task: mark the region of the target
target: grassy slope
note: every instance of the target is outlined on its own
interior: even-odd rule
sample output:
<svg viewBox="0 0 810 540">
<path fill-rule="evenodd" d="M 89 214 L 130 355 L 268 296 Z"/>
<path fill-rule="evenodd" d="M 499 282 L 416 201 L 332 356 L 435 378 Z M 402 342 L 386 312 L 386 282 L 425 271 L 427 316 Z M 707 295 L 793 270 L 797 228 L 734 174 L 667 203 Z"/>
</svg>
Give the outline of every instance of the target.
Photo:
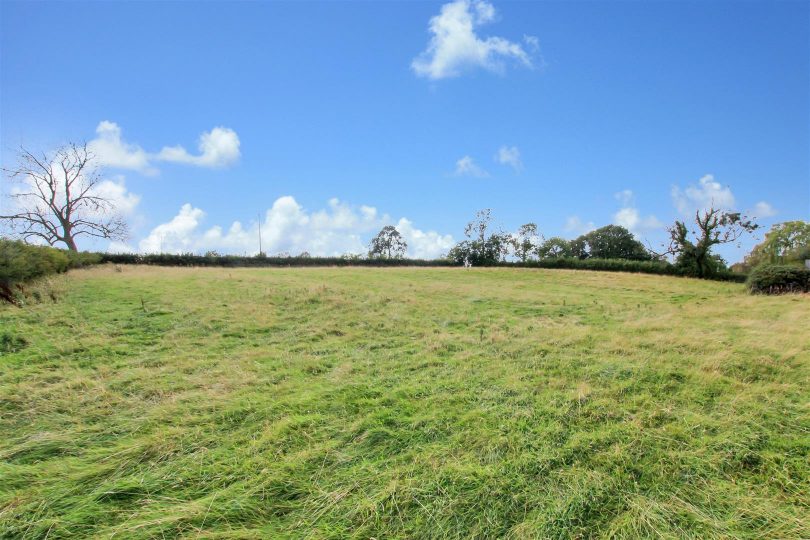
<svg viewBox="0 0 810 540">
<path fill-rule="evenodd" d="M 126 267 L 120 274 L 106 268 L 69 273 L 69 293 L 61 303 L 0 309 L 0 334 L 6 334 L 0 359 L 0 537 L 122 537 L 312 538 L 593 537 L 810 537 L 810 332 L 810 297 L 749 297 L 740 285 L 631 274 L 505 269 L 303 269 L 241 270 Z M 24 336 L 29 344 L 21 349 L 13 336 Z"/>
</svg>

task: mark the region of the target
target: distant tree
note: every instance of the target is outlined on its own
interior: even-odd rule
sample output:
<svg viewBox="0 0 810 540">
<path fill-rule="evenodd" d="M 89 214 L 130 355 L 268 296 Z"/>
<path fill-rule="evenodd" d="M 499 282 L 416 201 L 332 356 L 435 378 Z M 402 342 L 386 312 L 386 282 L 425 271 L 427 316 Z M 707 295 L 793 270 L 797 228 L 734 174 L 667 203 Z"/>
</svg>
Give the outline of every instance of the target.
<svg viewBox="0 0 810 540">
<path fill-rule="evenodd" d="M 13 209 L 11 213 L 0 216 L 0 220 L 9 224 L 10 228 L 24 240 L 39 239 L 52 246 L 62 242 L 70 251 L 77 251 L 77 238 L 84 236 L 122 240 L 126 239 L 128 230 L 125 222 L 116 210 L 114 202 L 99 190 L 101 180 L 95 157 L 85 146 L 71 143 L 59 149 L 52 155 L 36 155 L 23 147 L 19 152 L 16 167 L 2 170 L 20 187 L 10 193 Z"/>
<path fill-rule="evenodd" d="M 714 246 L 736 242 L 744 234 L 753 232 L 758 226 L 751 220 L 737 212 L 729 212 L 713 208 L 703 211 L 697 211 L 694 218 L 696 229 L 691 232 L 683 221 L 676 221 L 674 225 L 668 229 L 670 236 L 670 245 L 665 254 L 670 254 L 675 256 L 676 265 L 684 270 L 690 275 L 698 277 L 708 277 L 725 268 L 725 262 L 717 255 L 711 252 Z"/>
<path fill-rule="evenodd" d="M 581 259 L 587 259 L 590 255 L 589 247 L 586 240 L 585 236 L 581 235 L 580 237 L 573 239 L 568 242 L 568 246 L 570 257 Z"/>
<path fill-rule="evenodd" d="M 751 253 L 745 259 L 745 266 L 752 268 L 764 263 L 780 263 L 801 262 L 806 258 L 810 258 L 810 222 L 797 220 L 774 224 L 761 243 L 754 247 Z"/>
<path fill-rule="evenodd" d="M 397 229 L 393 226 L 387 225 L 371 240 L 368 254 L 369 258 L 403 259 L 407 250 L 407 243 Z"/>
<path fill-rule="evenodd" d="M 302 251 L 298 256 L 298 258 L 311 258 L 311 256 L 309 252 L 307 251 Z"/>
<path fill-rule="evenodd" d="M 451 249 L 447 256 L 451 260 L 476 266 L 492 264 L 502 261 L 508 252 L 510 244 L 510 236 L 502 232 L 489 233 L 491 221 L 491 209 L 484 209 L 477 212 L 474 219 L 465 226 L 465 235 L 468 239 L 459 243 Z"/>
<path fill-rule="evenodd" d="M 515 255 L 520 261 L 525 262 L 529 259 L 532 254 L 536 252 L 536 249 L 540 242 L 541 236 L 538 232 L 536 223 L 528 223 L 520 226 L 516 234 L 510 235 L 509 242 Z"/>
<path fill-rule="evenodd" d="M 560 237 L 553 237 L 548 239 L 538 246 L 536 247 L 535 252 L 540 259 L 567 257 L 572 257 L 571 245 L 569 241 Z"/>
<path fill-rule="evenodd" d="M 581 236 L 572 243 L 572 249 L 577 257 L 584 258 L 643 260 L 648 260 L 652 257 L 647 250 L 626 228 L 616 225 L 607 225 Z"/>
</svg>

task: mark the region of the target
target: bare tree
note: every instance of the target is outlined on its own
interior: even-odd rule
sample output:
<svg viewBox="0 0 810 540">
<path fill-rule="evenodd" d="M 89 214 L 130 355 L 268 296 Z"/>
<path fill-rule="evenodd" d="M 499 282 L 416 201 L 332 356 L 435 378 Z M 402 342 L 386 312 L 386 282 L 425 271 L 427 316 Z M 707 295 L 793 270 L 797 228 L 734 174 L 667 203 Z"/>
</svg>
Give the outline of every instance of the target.
<svg viewBox="0 0 810 540">
<path fill-rule="evenodd" d="M 95 163 L 95 157 L 87 148 L 86 144 L 79 145 L 71 143 L 59 149 L 51 156 L 43 154 L 38 156 L 23 147 L 19 151 L 17 167 L 3 170 L 16 185 L 9 195 L 11 202 L 10 215 L 0 215 L 0 220 L 7 222 L 13 231 L 26 240 L 37 237 L 52 246 L 61 242 L 73 251 L 77 251 L 76 238 L 86 236 L 109 239 L 126 239 L 128 230 L 126 223 L 116 210 L 114 202 L 103 195 L 98 188 L 101 181 L 99 170 Z"/>
</svg>

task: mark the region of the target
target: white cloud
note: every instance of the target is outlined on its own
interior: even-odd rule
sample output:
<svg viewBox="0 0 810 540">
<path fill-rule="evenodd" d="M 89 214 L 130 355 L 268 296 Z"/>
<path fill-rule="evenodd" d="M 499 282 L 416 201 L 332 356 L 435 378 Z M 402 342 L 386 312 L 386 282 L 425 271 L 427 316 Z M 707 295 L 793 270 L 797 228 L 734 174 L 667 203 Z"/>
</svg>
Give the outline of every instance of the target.
<svg viewBox="0 0 810 540">
<path fill-rule="evenodd" d="M 775 216 L 778 212 L 772 205 L 764 201 L 759 201 L 753 208 L 750 213 L 753 217 L 761 219 Z"/>
<path fill-rule="evenodd" d="M 363 254 L 368 250 L 368 240 L 385 225 L 393 222 L 389 216 L 379 214 L 376 208 L 369 206 L 353 207 L 335 198 L 330 200 L 326 209 L 308 212 L 291 196 L 285 196 L 277 199 L 266 212 L 261 223 L 254 223 L 247 227 L 237 220 L 226 230 L 217 225 L 204 230 L 201 223 L 206 213 L 186 203 L 172 220 L 156 227 L 138 245 L 140 252 L 161 252 L 173 253 L 188 252 L 203 253 L 209 249 L 223 253 L 256 254 L 259 248 L 259 228 L 261 228 L 262 250 L 269 254 L 288 253 L 294 256 L 305 251 L 315 256 L 335 256 L 347 253 Z M 418 258 L 435 258 L 447 252 L 455 243 L 451 236 L 418 229 L 406 218 L 401 218 L 396 226 L 408 244 L 408 256 Z M 116 250 L 124 250 L 125 246 L 115 245 Z"/>
<path fill-rule="evenodd" d="M 432 36 L 425 51 L 412 61 L 411 67 L 417 75 L 433 79 L 440 79 L 457 76 L 466 70 L 479 67 L 500 73 L 504 68 L 504 59 L 512 59 L 525 66 L 532 67 L 532 61 L 525 49 L 520 45 L 500 37 L 480 38 L 474 31 L 479 27 L 495 20 L 495 10 L 493 5 L 483 0 L 458 0 L 442 5 L 439 15 L 430 18 L 429 27 Z M 537 46 L 536 38 L 527 35 L 526 42 L 531 47 Z"/>
<path fill-rule="evenodd" d="M 564 226 L 565 231 L 579 235 L 589 232 L 596 229 L 594 222 L 583 222 L 577 215 L 568 217 Z"/>
<path fill-rule="evenodd" d="M 223 127 L 215 127 L 211 131 L 202 133 L 198 142 L 199 154 L 194 156 L 181 146 L 165 147 L 158 153 L 149 153 L 136 144 L 126 142 L 122 136 L 122 129 L 116 123 L 104 120 L 96 128 L 97 137 L 88 143 L 88 149 L 95 155 L 100 166 L 106 167 L 135 170 L 147 175 L 158 175 L 158 169 L 152 164 L 156 161 L 172 162 L 204 167 L 222 167 L 235 163 L 240 157 L 240 141 L 236 132 L 231 129 Z"/>
<path fill-rule="evenodd" d="M 519 149 L 514 146 L 509 147 L 505 146 L 499 147 L 499 149 L 495 159 L 499 163 L 510 166 L 517 172 L 520 172 L 523 168 L 523 164 L 521 158 Z"/>
<path fill-rule="evenodd" d="M 613 220 L 614 224 L 619 225 L 627 229 L 634 234 L 638 234 L 647 231 L 663 227 L 663 224 L 653 215 L 649 215 L 644 218 L 635 206 L 635 197 L 631 190 L 627 189 L 615 194 L 615 198 L 621 202 L 622 206 L 614 215 Z"/>
<path fill-rule="evenodd" d="M 140 146 L 125 142 L 122 138 L 122 130 L 116 123 L 104 120 L 100 122 L 96 129 L 97 137 L 88 143 L 88 149 L 96 156 L 99 165 L 117 168 L 136 170 L 148 175 L 156 174 L 157 170 L 149 164 L 150 157 Z"/>
<path fill-rule="evenodd" d="M 139 251 L 149 253 L 158 253 L 162 252 L 173 253 L 178 253 L 194 251 L 196 246 L 193 234 L 205 214 L 202 210 L 193 207 L 189 204 L 184 204 L 177 215 L 170 221 L 155 227 L 147 237 L 139 242 Z"/>
<path fill-rule="evenodd" d="M 125 178 L 119 175 L 111 179 L 106 179 L 96 184 L 93 194 L 110 201 L 117 212 L 123 215 L 131 215 L 141 200 L 140 196 L 133 193 L 129 192 L 125 184 Z"/>
<path fill-rule="evenodd" d="M 408 254 L 410 258 L 425 259 L 433 259 L 441 257 L 449 251 L 456 243 L 451 235 L 442 235 L 433 231 L 424 232 L 424 231 L 414 228 L 412 222 L 406 218 L 402 218 L 396 223 L 396 228 L 404 238 L 408 246 Z"/>
<path fill-rule="evenodd" d="M 467 155 L 457 160 L 454 175 L 459 176 L 470 176 L 480 178 L 489 177 L 489 173 L 475 163 L 472 157 Z"/>
<path fill-rule="evenodd" d="M 236 132 L 231 129 L 223 127 L 215 127 L 209 132 L 202 133 L 198 142 L 199 155 L 193 155 L 181 146 L 165 147 L 157 154 L 156 159 L 162 161 L 174 162 L 206 167 L 224 167 L 237 161 L 240 157 L 240 141 Z"/>
<path fill-rule="evenodd" d="M 696 211 L 706 210 L 711 207 L 724 210 L 732 210 L 735 205 L 735 198 L 728 186 L 724 186 L 715 180 L 713 175 L 708 174 L 700 178 L 697 184 L 688 186 L 683 191 L 675 185 L 672 189 L 672 196 L 674 204 L 680 213 L 686 216 L 691 216 Z"/>
</svg>

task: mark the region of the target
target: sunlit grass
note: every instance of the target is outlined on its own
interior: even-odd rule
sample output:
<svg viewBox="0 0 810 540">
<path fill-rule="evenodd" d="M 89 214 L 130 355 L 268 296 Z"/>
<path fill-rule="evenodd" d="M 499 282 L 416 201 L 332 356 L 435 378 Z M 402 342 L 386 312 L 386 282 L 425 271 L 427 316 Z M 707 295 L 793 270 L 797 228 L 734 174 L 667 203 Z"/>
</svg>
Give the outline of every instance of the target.
<svg viewBox="0 0 810 540">
<path fill-rule="evenodd" d="M 119 537 L 316 538 L 564 538 L 575 537 L 810 538 L 810 298 L 749 296 L 741 285 L 635 274 L 511 269 L 196 269 L 124 267 L 121 273 L 107 267 L 69 273 L 60 302 L 0 308 L 0 534 L 9 538 Z"/>
</svg>

